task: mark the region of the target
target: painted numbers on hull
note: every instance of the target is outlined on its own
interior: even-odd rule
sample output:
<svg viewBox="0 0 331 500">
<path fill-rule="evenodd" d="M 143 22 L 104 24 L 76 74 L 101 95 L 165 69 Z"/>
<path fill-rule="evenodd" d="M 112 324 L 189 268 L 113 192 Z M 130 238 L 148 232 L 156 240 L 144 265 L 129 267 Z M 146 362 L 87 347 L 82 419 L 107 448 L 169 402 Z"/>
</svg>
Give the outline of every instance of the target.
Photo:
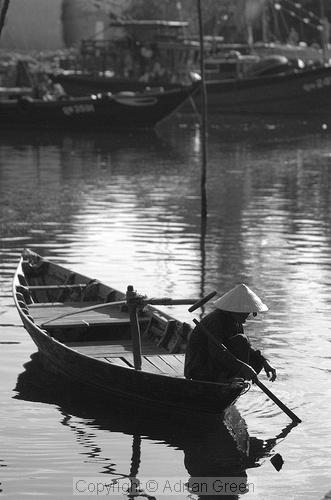
<svg viewBox="0 0 331 500">
<path fill-rule="evenodd" d="M 94 113 L 95 111 L 94 105 L 90 103 L 86 103 L 88 104 L 76 104 L 68 106 L 63 106 L 62 110 L 63 112 L 66 116 L 70 116 L 74 114 L 89 113 Z"/>
</svg>

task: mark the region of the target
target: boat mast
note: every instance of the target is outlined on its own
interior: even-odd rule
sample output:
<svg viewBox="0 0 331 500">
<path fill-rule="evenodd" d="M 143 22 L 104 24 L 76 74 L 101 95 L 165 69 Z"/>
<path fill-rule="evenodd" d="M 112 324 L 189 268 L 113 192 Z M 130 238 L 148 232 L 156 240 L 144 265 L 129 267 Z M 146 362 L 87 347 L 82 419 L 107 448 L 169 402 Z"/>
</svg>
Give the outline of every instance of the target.
<svg viewBox="0 0 331 500">
<path fill-rule="evenodd" d="M 270 42 L 269 35 L 269 1 L 267 0 L 263 2 L 262 11 L 262 39 L 265 44 L 269 43 Z"/>
</svg>

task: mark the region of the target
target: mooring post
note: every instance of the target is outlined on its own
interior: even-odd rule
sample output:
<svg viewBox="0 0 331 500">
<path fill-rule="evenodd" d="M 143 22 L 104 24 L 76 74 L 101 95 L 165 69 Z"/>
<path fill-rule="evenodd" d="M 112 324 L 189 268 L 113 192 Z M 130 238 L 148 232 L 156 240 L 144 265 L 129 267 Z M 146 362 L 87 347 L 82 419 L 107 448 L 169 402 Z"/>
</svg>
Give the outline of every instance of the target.
<svg viewBox="0 0 331 500">
<path fill-rule="evenodd" d="M 131 330 L 134 367 L 137 370 L 141 370 L 142 363 L 141 350 L 141 343 L 140 328 L 138 318 L 137 310 L 136 293 L 131 285 L 127 287 L 126 297 L 129 313 Z"/>
</svg>

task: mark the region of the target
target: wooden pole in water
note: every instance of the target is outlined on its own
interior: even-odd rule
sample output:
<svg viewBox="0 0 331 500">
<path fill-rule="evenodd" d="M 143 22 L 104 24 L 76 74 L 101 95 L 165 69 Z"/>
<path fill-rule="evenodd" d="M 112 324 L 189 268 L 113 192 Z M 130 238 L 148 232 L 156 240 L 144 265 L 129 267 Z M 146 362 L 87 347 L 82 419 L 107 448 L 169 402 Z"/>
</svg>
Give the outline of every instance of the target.
<svg viewBox="0 0 331 500">
<path fill-rule="evenodd" d="M 197 0 L 198 15 L 199 21 L 200 56 L 201 87 L 202 105 L 201 137 L 202 157 L 201 184 L 201 214 L 202 218 L 206 218 L 207 214 L 206 180 L 207 160 L 207 147 L 206 143 L 207 135 L 207 97 L 205 79 L 204 56 L 203 26 L 201 4 L 201 0 Z"/>
<path fill-rule="evenodd" d="M 4 26 L 5 22 L 5 20 L 7 12 L 9 5 L 9 0 L 4 0 L 4 1 L 1 12 L 0 19 L 0 38 L 1 36 L 2 30 Z"/>
<path fill-rule="evenodd" d="M 141 343 L 140 328 L 138 318 L 136 300 L 136 293 L 134 291 L 132 286 L 128 286 L 126 294 L 127 304 L 129 312 L 131 331 L 134 366 L 135 370 L 141 370 L 142 363 L 141 348 Z"/>
</svg>

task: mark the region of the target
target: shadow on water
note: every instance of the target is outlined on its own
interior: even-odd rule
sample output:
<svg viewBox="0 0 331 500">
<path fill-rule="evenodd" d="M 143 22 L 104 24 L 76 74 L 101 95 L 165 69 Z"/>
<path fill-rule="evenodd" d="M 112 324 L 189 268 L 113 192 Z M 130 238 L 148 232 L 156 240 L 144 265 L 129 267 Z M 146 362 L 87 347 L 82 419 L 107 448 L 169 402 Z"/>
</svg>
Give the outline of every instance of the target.
<svg viewBox="0 0 331 500">
<path fill-rule="evenodd" d="M 232 142 L 251 140 L 255 141 L 272 142 L 280 140 L 303 137 L 308 135 L 325 134 L 329 133 L 331 128 L 331 120 L 327 117 L 308 117 L 295 115 L 291 116 L 265 115 L 223 115 L 210 113 L 208 117 L 208 130 L 209 142 L 216 136 L 223 141 Z M 199 120 L 196 115 L 182 113 L 178 114 L 174 121 L 181 130 L 191 130 L 198 129 Z M 157 128 L 159 135 L 161 132 L 167 135 L 167 128 L 161 125 Z"/>
<path fill-rule="evenodd" d="M 178 112 L 170 123 L 161 123 L 154 128 L 129 131 L 108 132 L 104 131 L 46 131 L 17 130 L 13 135 L 12 131 L 3 130 L 1 137 L 2 146 L 11 146 L 18 149 L 28 146 L 34 148 L 50 146 L 64 147 L 70 144 L 76 146 L 91 147 L 96 150 L 104 151 L 125 144 L 130 148 L 146 149 L 165 149 L 169 147 L 169 140 L 176 147 L 171 138 L 185 135 L 187 133 L 199 136 L 199 116 L 193 113 L 182 113 Z M 327 119 L 318 117 L 311 117 L 307 118 L 299 116 L 255 116 L 210 114 L 208 118 L 208 128 L 209 142 L 213 140 L 212 137 L 216 135 L 223 141 L 264 141 L 271 142 L 310 135 L 329 134 L 331 129 L 331 121 Z"/>
<path fill-rule="evenodd" d="M 175 415 L 144 407 L 128 407 L 118 401 L 104 401 L 92 392 L 81 389 L 58 374 L 45 369 L 41 361 L 39 353 L 34 353 L 29 362 L 24 365 L 25 371 L 18 376 L 15 399 L 56 405 L 61 415 L 60 423 L 70 428 L 76 435 L 76 440 L 84 446 L 84 453 L 92 460 L 97 460 L 101 455 L 108 465 L 102 465 L 99 473 L 109 476 L 107 481 L 113 485 L 126 479 L 126 484 L 131 484 L 128 498 L 139 496 L 154 498 L 139 488 L 139 468 L 144 459 L 141 450 L 142 440 L 149 439 L 176 449 L 182 450 L 184 455 L 184 465 L 188 474 L 192 493 L 196 493 L 196 478 L 237 478 L 238 484 L 246 487 L 247 479 L 246 469 L 258 467 L 268 458 L 274 464 L 273 449 L 279 441 L 285 438 L 296 424 L 291 423 L 274 437 L 264 440 L 249 435 L 246 423 L 234 405 L 223 416 L 207 417 L 198 417 L 191 415 L 180 418 Z M 106 457 L 101 445 L 106 441 L 103 433 L 102 443 L 98 442 L 98 434 L 92 429 L 132 435 L 132 450 L 131 463 L 126 471 L 118 471 L 112 457 Z M 222 498 L 238 499 L 237 495 L 226 495 L 222 494 Z M 77 426 L 74 416 L 82 419 Z M 212 499 L 214 495 L 209 494 L 206 499 Z M 198 494 L 197 498 L 204 498 L 204 494 Z"/>
</svg>

